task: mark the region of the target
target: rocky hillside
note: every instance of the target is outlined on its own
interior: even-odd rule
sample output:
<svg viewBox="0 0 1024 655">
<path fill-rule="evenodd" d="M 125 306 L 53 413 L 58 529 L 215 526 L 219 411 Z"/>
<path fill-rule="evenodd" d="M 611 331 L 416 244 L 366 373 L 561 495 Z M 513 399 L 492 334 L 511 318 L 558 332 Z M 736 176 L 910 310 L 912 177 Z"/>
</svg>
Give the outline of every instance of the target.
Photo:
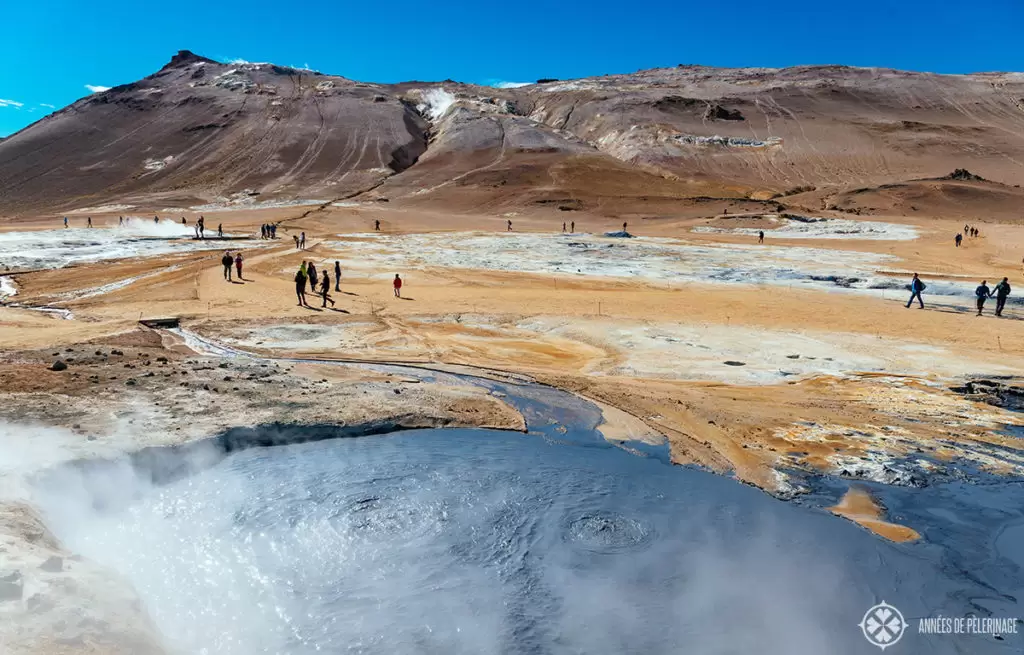
<svg viewBox="0 0 1024 655">
<path fill-rule="evenodd" d="M 837 193 L 901 181 L 938 177 L 962 167 L 1003 185 L 1024 182 L 1024 74 L 939 75 L 841 67 L 802 67 L 786 69 L 718 69 L 690 66 L 570 81 L 549 81 L 514 89 L 496 89 L 447 82 L 379 85 L 269 64 L 224 65 L 183 50 L 159 71 L 143 80 L 86 97 L 0 142 L 0 215 L 13 216 L 116 204 L 154 208 L 303 200 L 326 202 L 358 197 L 483 209 L 526 203 L 555 204 L 568 209 L 629 202 L 671 202 L 684 197 L 766 198 L 798 195 L 841 202 Z"/>
</svg>

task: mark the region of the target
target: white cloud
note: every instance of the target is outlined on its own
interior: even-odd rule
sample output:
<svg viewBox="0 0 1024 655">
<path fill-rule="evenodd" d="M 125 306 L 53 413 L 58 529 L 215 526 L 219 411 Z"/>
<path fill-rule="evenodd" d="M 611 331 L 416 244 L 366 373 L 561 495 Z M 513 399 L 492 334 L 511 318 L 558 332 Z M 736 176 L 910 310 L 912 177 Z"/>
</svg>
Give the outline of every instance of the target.
<svg viewBox="0 0 1024 655">
<path fill-rule="evenodd" d="M 229 65 L 230 64 L 240 65 L 249 64 L 250 62 L 244 59 L 240 58 L 235 58 L 228 61 Z"/>
<path fill-rule="evenodd" d="M 4 99 L 0 99 L 0 107 L 12 107 L 18 109 L 23 108 L 23 103 L 11 100 Z"/>
<path fill-rule="evenodd" d="M 53 109 L 57 109 L 54 105 L 46 103 L 40 103 L 40 106 L 46 108 Z"/>
<path fill-rule="evenodd" d="M 530 82 L 519 82 L 501 81 L 493 84 L 491 86 L 504 89 L 518 88 L 534 84 Z"/>
<path fill-rule="evenodd" d="M 108 91 L 111 87 L 104 86 L 98 85 L 92 85 L 86 84 L 85 86 L 90 92 L 94 93 L 98 93 Z"/>
</svg>

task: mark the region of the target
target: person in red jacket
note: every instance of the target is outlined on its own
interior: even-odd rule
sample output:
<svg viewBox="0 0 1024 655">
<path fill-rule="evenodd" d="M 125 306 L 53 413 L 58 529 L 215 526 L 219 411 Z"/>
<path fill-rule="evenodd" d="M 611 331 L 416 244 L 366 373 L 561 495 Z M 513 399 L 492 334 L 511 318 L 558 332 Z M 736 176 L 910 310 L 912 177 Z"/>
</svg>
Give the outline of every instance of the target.
<svg viewBox="0 0 1024 655">
<path fill-rule="evenodd" d="M 243 280 L 242 270 L 243 266 L 243 260 L 242 256 L 239 251 L 236 256 L 234 261 L 237 273 L 238 280 Z"/>
<path fill-rule="evenodd" d="M 393 282 L 394 296 L 400 298 L 401 296 L 401 290 L 403 282 L 398 274 L 396 274 Z"/>
</svg>

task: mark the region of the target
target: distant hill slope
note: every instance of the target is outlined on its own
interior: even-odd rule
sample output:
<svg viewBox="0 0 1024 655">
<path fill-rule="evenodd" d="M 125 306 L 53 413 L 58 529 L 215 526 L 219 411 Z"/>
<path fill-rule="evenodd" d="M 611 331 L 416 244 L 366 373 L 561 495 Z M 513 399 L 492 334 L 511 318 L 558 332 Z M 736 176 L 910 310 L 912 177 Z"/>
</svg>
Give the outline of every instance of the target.
<svg viewBox="0 0 1024 655">
<path fill-rule="evenodd" d="M 841 204 L 839 193 L 907 180 L 936 177 L 965 167 L 990 180 L 1009 185 L 1024 182 L 1024 74 L 946 75 L 829 66 L 780 69 L 718 69 L 690 66 L 505 89 L 450 83 L 365 84 L 339 77 L 268 64 L 224 65 L 183 50 L 155 75 L 80 100 L 0 142 L 0 215 L 69 211 L 77 207 L 122 203 L 148 207 L 179 207 L 240 200 L 338 200 L 372 192 L 398 201 L 497 209 L 526 203 L 557 204 L 567 208 L 622 207 L 639 202 L 662 208 L 674 199 L 696 196 L 767 198 L 794 195 Z"/>
</svg>

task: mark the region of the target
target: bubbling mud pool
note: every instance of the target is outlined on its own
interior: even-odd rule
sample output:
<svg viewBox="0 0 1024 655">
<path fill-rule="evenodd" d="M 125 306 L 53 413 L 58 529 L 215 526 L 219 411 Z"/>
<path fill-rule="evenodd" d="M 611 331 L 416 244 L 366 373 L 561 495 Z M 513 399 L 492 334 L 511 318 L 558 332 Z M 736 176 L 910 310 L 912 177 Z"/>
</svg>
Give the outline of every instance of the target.
<svg viewBox="0 0 1024 655">
<path fill-rule="evenodd" d="M 976 582 L 950 574 L 926 547 L 892 545 L 825 513 L 777 501 L 755 489 L 700 471 L 668 466 L 657 457 L 637 457 L 603 441 L 525 434 L 466 429 L 439 429 L 244 450 L 208 459 L 191 475 L 176 473 L 156 485 L 133 469 L 66 467 L 39 486 L 39 501 L 50 525 L 69 548 L 122 574 L 133 584 L 173 653 L 589 653 L 784 653 L 788 655 L 872 652 L 857 626 L 866 609 L 883 598 L 909 617 L 964 614 L 965 600 L 987 592 Z M 1003 652 L 1001 644 L 976 638 L 968 643 L 914 634 L 912 653 Z"/>
</svg>

